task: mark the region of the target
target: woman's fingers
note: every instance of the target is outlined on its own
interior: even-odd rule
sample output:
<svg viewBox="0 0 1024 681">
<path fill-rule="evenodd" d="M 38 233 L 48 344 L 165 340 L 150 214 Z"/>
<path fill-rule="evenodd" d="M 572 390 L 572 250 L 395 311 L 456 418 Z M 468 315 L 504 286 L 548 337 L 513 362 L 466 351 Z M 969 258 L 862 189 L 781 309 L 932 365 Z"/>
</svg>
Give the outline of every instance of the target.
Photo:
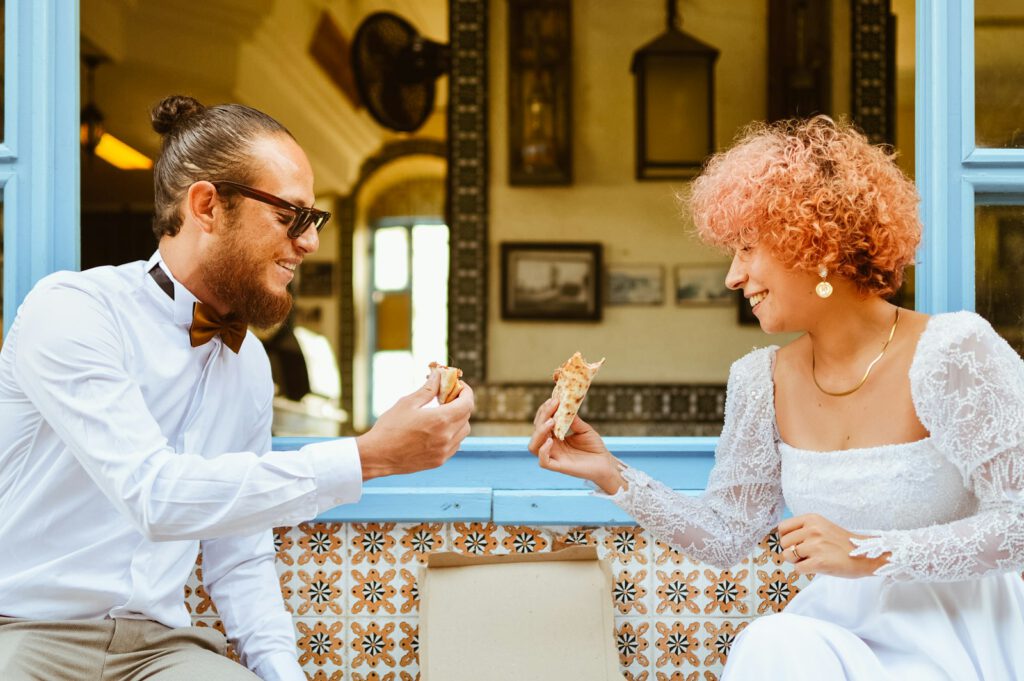
<svg viewBox="0 0 1024 681">
<path fill-rule="evenodd" d="M 549 419 L 537 426 L 528 443 L 528 450 L 535 455 L 539 454 L 539 449 L 552 434 L 554 426 L 554 419 Z"/>
<path fill-rule="evenodd" d="M 553 416 L 558 406 L 558 402 L 553 396 L 540 405 L 535 415 L 534 422 L 534 426 L 537 427 L 544 422 Z"/>
</svg>

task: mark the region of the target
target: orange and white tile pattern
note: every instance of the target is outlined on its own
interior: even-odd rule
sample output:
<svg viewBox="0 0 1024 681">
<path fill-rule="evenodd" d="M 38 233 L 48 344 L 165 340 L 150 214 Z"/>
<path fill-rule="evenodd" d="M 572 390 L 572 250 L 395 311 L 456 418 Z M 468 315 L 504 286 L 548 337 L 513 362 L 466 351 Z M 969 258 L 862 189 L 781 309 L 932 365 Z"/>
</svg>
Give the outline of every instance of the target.
<svg viewBox="0 0 1024 681">
<path fill-rule="evenodd" d="M 624 677 L 633 681 L 718 681 L 735 638 L 753 618 L 782 610 L 811 578 L 795 574 L 782 559 L 776 532 L 770 534 L 739 564 L 725 570 L 697 562 L 658 541 L 640 527 L 516 526 L 474 522 L 388 523 L 309 523 L 273 531 L 283 599 L 294 619 L 298 658 L 309 681 L 419 681 L 419 570 L 431 552 L 452 551 L 481 555 L 544 552 L 575 544 L 593 545 L 612 570 L 613 586 L 610 596 L 616 617 L 614 639 Z M 201 556 L 185 589 L 185 602 L 195 625 L 224 629 L 215 606 L 202 584 Z"/>
</svg>

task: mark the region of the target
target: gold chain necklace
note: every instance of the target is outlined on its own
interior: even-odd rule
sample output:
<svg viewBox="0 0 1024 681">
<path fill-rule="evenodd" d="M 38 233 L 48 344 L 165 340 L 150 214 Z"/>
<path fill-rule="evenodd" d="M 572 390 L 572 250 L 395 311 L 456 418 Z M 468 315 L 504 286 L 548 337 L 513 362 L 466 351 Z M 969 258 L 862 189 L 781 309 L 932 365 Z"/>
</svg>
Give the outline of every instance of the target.
<svg viewBox="0 0 1024 681">
<path fill-rule="evenodd" d="M 896 312 L 896 316 L 887 339 L 884 344 L 880 352 L 868 366 L 862 379 L 850 390 L 839 392 L 832 392 L 825 389 L 818 383 L 815 373 L 815 359 L 813 345 L 811 349 L 812 355 L 812 378 L 817 388 L 822 392 L 830 396 L 840 397 L 849 395 L 861 388 L 863 386 L 876 363 L 881 359 L 892 340 L 900 317 L 900 310 L 897 306 Z"/>
</svg>

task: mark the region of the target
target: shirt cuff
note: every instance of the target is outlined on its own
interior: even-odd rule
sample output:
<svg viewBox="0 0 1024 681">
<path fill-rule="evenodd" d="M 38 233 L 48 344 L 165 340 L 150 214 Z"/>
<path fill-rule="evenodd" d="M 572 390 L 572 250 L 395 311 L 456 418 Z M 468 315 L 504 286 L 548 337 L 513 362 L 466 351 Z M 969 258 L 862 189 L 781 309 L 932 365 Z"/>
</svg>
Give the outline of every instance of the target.
<svg viewBox="0 0 1024 681">
<path fill-rule="evenodd" d="M 356 503 L 360 500 L 362 491 L 362 467 L 355 438 L 345 438 L 306 445 L 299 450 L 309 458 L 312 463 L 317 485 L 317 500 L 318 514 L 342 504 Z"/>
<path fill-rule="evenodd" d="M 276 652 L 263 657 L 252 670 L 262 681 L 307 681 L 307 677 L 301 668 L 295 654 L 284 652 Z"/>
</svg>

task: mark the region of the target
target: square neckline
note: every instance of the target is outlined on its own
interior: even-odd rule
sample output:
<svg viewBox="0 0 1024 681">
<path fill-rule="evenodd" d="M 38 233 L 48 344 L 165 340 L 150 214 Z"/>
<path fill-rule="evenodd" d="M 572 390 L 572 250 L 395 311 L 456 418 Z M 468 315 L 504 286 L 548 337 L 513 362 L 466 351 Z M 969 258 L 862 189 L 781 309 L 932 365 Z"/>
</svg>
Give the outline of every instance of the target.
<svg viewBox="0 0 1024 681">
<path fill-rule="evenodd" d="M 774 376 L 777 352 L 781 347 L 773 344 L 770 348 L 770 364 L 769 379 L 771 387 L 771 416 L 775 442 L 779 446 L 784 446 L 793 452 L 821 455 L 865 453 L 880 449 L 921 446 L 932 441 L 933 436 L 930 431 L 926 437 L 911 441 L 896 443 L 886 443 L 864 447 L 858 447 L 847 449 L 818 450 L 796 447 L 783 440 L 779 431 L 775 403 L 775 381 Z M 927 320 L 925 326 L 916 342 L 910 367 L 908 373 L 911 383 L 911 398 L 915 415 L 917 417 L 917 408 L 914 396 L 913 376 L 915 367 L 919 359 L 923 341 L 930 330 L 933 322 L 939 315 L 930 315 Z"/>
</svg>

